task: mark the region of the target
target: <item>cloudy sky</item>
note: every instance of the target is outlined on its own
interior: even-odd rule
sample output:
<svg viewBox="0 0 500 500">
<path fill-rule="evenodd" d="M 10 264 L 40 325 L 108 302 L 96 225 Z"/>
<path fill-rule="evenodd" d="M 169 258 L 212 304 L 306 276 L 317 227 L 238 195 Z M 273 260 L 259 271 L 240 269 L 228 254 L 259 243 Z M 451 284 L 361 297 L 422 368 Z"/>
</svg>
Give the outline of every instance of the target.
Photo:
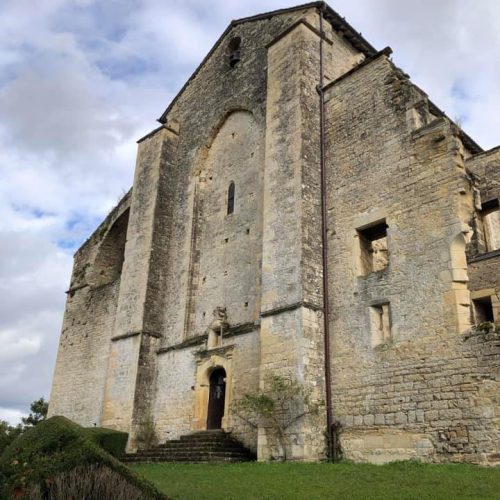
<svg viewBox="0 0 500 500">
<path fill-rule="evenodd" d="M 286 0 L 0 0 L 0 418 L 14 423 L 28 410 L 30 402 L 41 396 L 48 397 L 74 251 L 132 183 L 137 138 L 156 127 L 156 120 L 228 24 L 233 19 L 294 5 Z M 395 60 L 451 118 L 459 118 L 466 131 L 486 149 L 500 144 L 500 2 L 496 0 L 333 0 L 329 3 L 378 49 L 391 45 Z"/>
</svg>

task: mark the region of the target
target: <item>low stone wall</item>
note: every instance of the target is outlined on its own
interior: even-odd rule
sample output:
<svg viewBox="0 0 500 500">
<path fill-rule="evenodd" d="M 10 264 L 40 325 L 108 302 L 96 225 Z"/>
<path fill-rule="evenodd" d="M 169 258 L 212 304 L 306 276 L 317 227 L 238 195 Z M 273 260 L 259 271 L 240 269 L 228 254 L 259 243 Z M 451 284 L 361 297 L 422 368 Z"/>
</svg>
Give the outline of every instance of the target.
<svg viewBox="0 0 500 500">
<path fill-rule="evenodd" d="M 418 350 L 380 353 L 379 363 L 349 388 L 335 386 L 336 414 L 342 426 L 341 441 L 344 457 L 352 460 L 378 463 L 415 458 L 430 462 L 468 462 L 495 465 L 500 463 L 500 407 L 499 403 L 500 385 L 500 335 L 493 333 L 484 333 L 471 331 L 460 337 L 441 342 L 424 352 Z"/>
</svg>

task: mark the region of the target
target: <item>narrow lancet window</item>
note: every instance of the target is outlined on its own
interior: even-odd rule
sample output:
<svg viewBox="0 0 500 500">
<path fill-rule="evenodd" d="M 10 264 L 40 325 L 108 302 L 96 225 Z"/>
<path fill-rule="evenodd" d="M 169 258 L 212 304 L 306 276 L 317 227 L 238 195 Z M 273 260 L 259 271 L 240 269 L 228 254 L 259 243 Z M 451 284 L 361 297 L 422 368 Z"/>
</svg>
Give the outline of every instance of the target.
<svg viewBox="0 0 500 500">
<path fill-rule="evenodd" d="M 227 204 L 227 213 L 228 215 L 233 213 L 234 211 L 235 190 L 235 186 L 234 182 L 231 182 L 228 189 Z"/>
<path fill-rule="evenodd" d="M 388 344 L 392 339 L 389 303 L 370 306 L 371 341 L 372 347 Z"/>
</svg>

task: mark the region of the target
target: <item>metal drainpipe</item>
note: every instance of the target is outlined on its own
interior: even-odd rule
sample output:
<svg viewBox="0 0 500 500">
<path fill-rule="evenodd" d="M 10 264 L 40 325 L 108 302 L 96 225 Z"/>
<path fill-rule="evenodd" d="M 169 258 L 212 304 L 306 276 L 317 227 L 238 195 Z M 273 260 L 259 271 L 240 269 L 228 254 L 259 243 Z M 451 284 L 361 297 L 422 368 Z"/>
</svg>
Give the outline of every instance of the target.
<svg viewBox="0 0 500 500">
<path fill-rule="evenodd" d="M 325 6 L 324 4 L 319 8 L 320 38 L 320 70 L 318 90 L 320 101 L 320 149 L 321 197 L 322 253 L 323 281 L 323 308 L 324 330 L 324 358 L 327 434 L 328 459 L 333 462 L 336 458 L 336 447 L 334 441 L 335 437 L 334 435 L 332 409 L 331 372 L 330 339 L 330 330 L 329 325 L 330 321 L 329 304 L 328 265 L 327 212 L 326 187 L 325 150 L 324 96 L 323 87 L 324 86 L 323 75 L 324 71 L 323 66 L 324 55 L 323 52 L 324 34 L 323 25 L 324 19 L 323 14 Z"/>
</svg>

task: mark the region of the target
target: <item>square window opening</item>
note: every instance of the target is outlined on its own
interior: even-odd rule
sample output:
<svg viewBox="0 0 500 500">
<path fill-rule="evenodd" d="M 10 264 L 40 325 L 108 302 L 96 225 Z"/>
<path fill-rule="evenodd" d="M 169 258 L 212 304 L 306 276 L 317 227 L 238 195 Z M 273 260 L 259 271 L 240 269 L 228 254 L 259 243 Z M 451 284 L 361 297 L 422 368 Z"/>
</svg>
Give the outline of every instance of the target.
<svg viewBox="0 0 500 500">
<path fill-rule="evenodd" d="M 359 238 L 360 250 L 360 258 L 359 269 L 360 275 L 367 275 L 374 272 L 380 271 L 388 267 L 389 259 L 387 232 L 388 226 L 384 220 L 375 224 L 365 228 L 357 230 Z"/>
<path fill-rule="evenodd" d="M 487 322 L 494 322 L 494 317 L 492 301 L 490 296 L 486 296 L 472 300 L 473 306 L 474 324 L 477 325 Z"/>
</svg>

